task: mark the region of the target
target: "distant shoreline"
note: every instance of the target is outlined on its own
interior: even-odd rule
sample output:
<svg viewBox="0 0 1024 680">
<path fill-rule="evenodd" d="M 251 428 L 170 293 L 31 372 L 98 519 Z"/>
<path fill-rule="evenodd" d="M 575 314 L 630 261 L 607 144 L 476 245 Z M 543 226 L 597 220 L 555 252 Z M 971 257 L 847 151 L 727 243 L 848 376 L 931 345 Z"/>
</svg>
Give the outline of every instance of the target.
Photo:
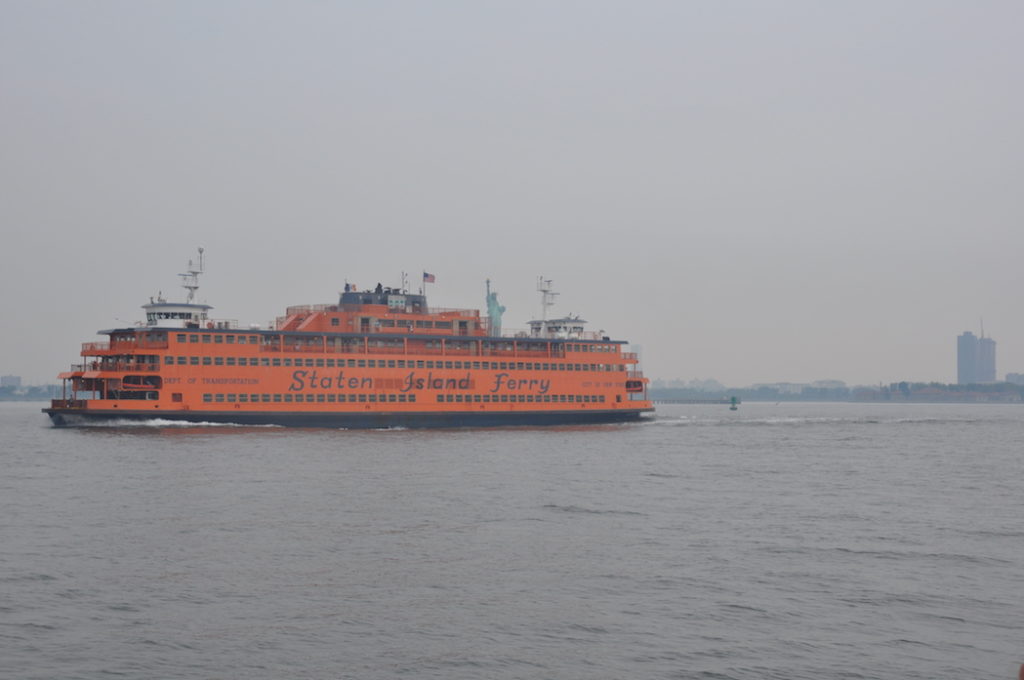
<svg viewBox="0 0 1024 680">
<path fill-rule="evenodd" d="M 843 387 L 824 388 L 805 386 L 798 391 L 765 386 L 708 391 L 685 388 L 650 388 L 648 392 L 654 403 L 729 402 L 733 397 L 742 402 L 838 402 L 861 403 L 1024 403 L 1024 386 L 1008 383 L 962 385 L 956 384 L 899 382 L 877 387 L 858 386 L 853 388 Z"/>
</svg>

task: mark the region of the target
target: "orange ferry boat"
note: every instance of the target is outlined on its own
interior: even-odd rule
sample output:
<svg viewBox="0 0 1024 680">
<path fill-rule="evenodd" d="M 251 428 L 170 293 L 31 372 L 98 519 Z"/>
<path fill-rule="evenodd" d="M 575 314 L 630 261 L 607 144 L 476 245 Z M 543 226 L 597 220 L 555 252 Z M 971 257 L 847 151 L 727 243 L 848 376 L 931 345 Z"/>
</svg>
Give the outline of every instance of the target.
<svg viewBox="0 0 1024 680">
<path fill-rule="evenodd" d="M 529 330 L 502 335 L 500 317 L 504 310 L 488 287 L 488 315 L 484 318 L 478 310 L 429 308 L 424 294 L 377 285 L 373 290 L 358 290 L 347 284 L 337 304 L 290 307 L 269 329 L 239 327 L 237 322 L 210 317 L 211 306 L 194 302 L 203 265 L 201 248 L 197 267 L 190 261 L 183 285 L 188 292 L 186 303 L 171 303 L 159 297 L 144 306 L 147 321 L 139 326 L 98 331 L 110 341 L 82 344 L 83 362 L 58 375 L 65 385 L 62 397 L 43 410 L 57 427 L 107 421 L 164 419 L 173 421 L 345 428 L 446 427 L 598 423 L 635 420 L 653 409 L 636 354 L 623 351 L 624 342 L 583 330 L 586 322 L 576 317 L 529 321 Z M 547 280 L 539 280 L 543 310 L 551 306 L 554 295 Z"/>
</svg>

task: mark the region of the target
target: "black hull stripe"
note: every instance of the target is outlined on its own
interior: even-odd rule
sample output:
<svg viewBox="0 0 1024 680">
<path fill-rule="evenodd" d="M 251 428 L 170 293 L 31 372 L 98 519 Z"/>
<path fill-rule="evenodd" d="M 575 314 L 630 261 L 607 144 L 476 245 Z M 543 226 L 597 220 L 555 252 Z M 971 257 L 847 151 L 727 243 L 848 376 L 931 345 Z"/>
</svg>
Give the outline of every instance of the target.
<svg viewBox="0 0 1024 680">
<path fill-rule="evenodd" d="M 405 428 L 441 428 L 557 425 L 610 423 L 634 421 L 640 418 L 642 413 L 651 409 L 632 409 L 528 412 L 375 412 L 365 413 L 309 412 L 178 411 L 174 412 L 59 409 L 48 408 L 42 410 L 49 415 L 55 426 L 72 426 L 111 421 L 132 420 L 137 421 L 158 420 L 246 425 L 274 425 L 296 427 L 321 427 L 358 429 Z"/>
</svg>

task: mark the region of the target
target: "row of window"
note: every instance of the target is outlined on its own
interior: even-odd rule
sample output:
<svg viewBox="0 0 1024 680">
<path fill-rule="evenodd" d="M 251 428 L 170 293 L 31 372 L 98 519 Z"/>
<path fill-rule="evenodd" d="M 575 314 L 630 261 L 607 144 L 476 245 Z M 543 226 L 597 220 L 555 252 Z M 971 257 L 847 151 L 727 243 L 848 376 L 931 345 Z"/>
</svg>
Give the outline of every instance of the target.
<svg viewBox="0 0 1024 680">
<path fill-rule="evenodd" d="M 232 344 L 260 344 L 260 335 L 227 334 L 192 334 L 180 333 L 175 336 L 178 343 Z M 564 346 L 568 352 L 603 352 L 614 353 L 617 349 L 616 345 L 594 344 L 579 344 L 571 343 Z M 451 321 L 415 321 L 415 328 L 452 328 Z M 412 327 L 410 321 L 380 319 L 380 326 L 391 327 Z M 492 345 L 499 349 L 512 350 L 513 340 L 496 342 L 484 341 L 485 346 Z M 529 343 L 525 346 L 519 341 L 522 349 L 546 350 L 546 343 Z M 285 338 L 285 342 L 304 340 L 308 343 L 319 344 L 320 337 Z M 266 336 L 263 342 L 273 344 L 279 341 L 279 336 Z M 363 338 L 344 338 L 349 342 L 361 343 Z M 459 341 L 452 340 L 448 343 Z"/>
<path fill-rule="evenodd" d="M 576 371 L 610 372 L 627 370 L 624 365 L 534 362 L 506 362 L 442 360 L 362 359 L 301 358 L 259 357 L 220 357 L 174 356 L 166 355 L 164 361 L 165 365 L 244 366 L 324 367 L 329 368 L 398 368 L 476 370 Z"/>
<path fill-rule="evenodd" d="M 436 393 L 436 401 L 441 402 L 466 403 L 470 402 L 479 403 L 504 403 L 508 402 L 529 403 L 603 403 L 606 395 L 563 395 L 497 394 L 493 395 L 487 394 L 456 394 Z"/>
<path fill-rule="evenodd" d="M 313 394 L 266 394 L 204 393 L 203 401 L 209 403 L 368 403 L 416 403 L 416 394 L 351 394 L 330 392 Z M 436 401 L 442 403 L 605 403 L 605 395 L 565 395 L 455 394 L 436 393 Z M 145 398 L 133 394 L 132 398 Z"/>
<path fill-rule="evenodd" d="M 416 403 L 416 394 L 358 394 L 332 393 L 302 394 L 285 393 L 281 394 L 250 394 L 218 393 L 214 394 L 206 393 L 202 396 L 204 402 L 274 403 L 309 403 L 320 402 L 332 403 L 357 402 L 362 403 L 366 402 L 375 403 L 379 402 Z"/>
<path fill-rule="evenodd" d="M 176 339 L 178 343 L 184 343 L 188 342 L 192 343 L 221 344 L 225 343 L 230 344 L 259 344 L 259 340 L 260 336 L 256 335 L 211 334 L 182 334 L 177 334 Z"/>
<path fill-rule="evenodd" d="M 377 325 L 381 327 L 420 328 L 428 328 L 451 329 L 453 326 L 452 321 L 407 320 L 409 319 L 386 319 L 382 318 L 377 320 Z M 338 325 L 338 318 L 332 318 L 330 323 L 334 326 Z"/>
</svg>

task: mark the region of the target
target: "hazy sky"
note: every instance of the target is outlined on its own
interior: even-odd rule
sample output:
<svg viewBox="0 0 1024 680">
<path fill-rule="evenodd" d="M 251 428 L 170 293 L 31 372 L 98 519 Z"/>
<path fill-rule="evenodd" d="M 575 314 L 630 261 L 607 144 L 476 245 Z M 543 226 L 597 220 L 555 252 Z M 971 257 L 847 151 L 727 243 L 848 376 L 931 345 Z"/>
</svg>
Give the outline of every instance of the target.
<svg viewBox="0 0 1024 680">
<path fill-rule="evenodd" d="M 955 336 L 980 324 L 998 341 L 997 371 L 1024 371 L 1024 275 L 1024 3 L 1017 1 L 540 1 L 192 2 L 0 1 L 0 225 L 3 243 L 1 370 L 41 384 L 77 360 L 81 342 L 99 340 L 94 331 L 138 320 L 150 295 L 181 296 L 178 275 L 199 245 L 206 247 L 208 270 L 199 293 L 219 317 L 265 323 L 293 304 L 332 303 L 345 283 L 399 285 L 401 272 L 436 274 L 429 301 L 436 306 L 482 308 L 487 277 L 506 304 L 505 327 L 520 328 L 539 312 L 536 276 L 552 278 L 561 294 L 555 312 L 581 314 L 597 330 L 642 345 L 645 373 L 654 378 L 714 378 L 729 385 L 834 378 L 857 384 L 912 380 L 955 381 Z"/>
</svg>

